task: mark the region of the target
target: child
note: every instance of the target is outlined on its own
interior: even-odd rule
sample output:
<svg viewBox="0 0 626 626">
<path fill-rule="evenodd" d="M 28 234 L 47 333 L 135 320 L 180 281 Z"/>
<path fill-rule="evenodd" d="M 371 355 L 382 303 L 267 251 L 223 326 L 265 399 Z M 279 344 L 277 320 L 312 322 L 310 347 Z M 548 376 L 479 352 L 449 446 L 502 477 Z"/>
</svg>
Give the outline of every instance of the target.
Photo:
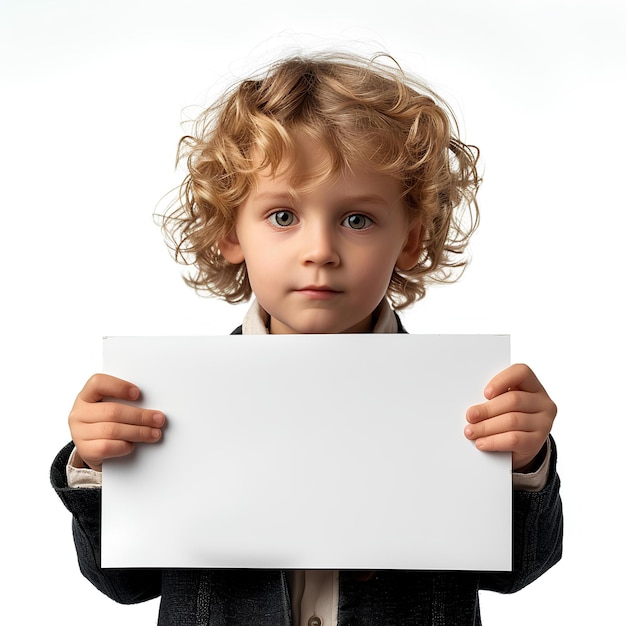
<svg viewBox="0 0 626 626">
<path fill-rule="evenodd" d="M 476 151 L 458 140 L 454 118 L 432 92 L 395 68 L 352 57 L 331 55 L 283 60 L 258 79 L 245 80 L 199 118 L 194 136 L 182 139 L 179 153 L 187 157 L 188 171 L 177 208 L 164 217 L 163 225 L 179 259 L 194 269 L 186 279 L 190 285 L 234 303 L 256 297 L 237 334 L 405 332 L 396 311 L 423 297 L 428 282 L 453 280 L 465 263 L 462 254 L 478 219 L 475 197 L 479 182 Z M 557 409 L 530 368 L 516 364 L 497 375 L 485 388 L 486 403 L 468 408 L 465 434 L 482 451 L 511 451 L 514 471 L 514 571 L 509 573 L 399 571 L 356 572 L 228 570 L 104 570 L 100 568 L 100 472 L 103 460 L 128 454 L 136 444 L 159 441 L 164 414 L 111 400 L 137 400 L 141 391 L 131 383 L 101 374 L 94 375 L 79 393 L 69 418 L 73 442 L 58 455 L 52 470 L 53 485 L 74 517 L 73 528 L 81 571 L 98 588 L 118 602 L 135 603 L 161 595 L 159 624 L 238 624 L 281 625 L 480 624 L 478 589 L 514 592 L 537 578 L 561 558 L 562 518 L 554 443 L 549 434 Z"/>
</svg>

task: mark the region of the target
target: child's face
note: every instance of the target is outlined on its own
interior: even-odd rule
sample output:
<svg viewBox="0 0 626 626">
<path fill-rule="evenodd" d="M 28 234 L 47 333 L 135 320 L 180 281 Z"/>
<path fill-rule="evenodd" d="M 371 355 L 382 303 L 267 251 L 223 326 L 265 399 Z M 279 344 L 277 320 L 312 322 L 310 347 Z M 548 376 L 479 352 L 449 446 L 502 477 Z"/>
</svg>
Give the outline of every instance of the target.
<svg viewBox="0 0 626 626">
<path fill-rule="evenodd" d="M 238 210 L 235 229 L 219 246 L 223 255 L 230 263 L 239 263 L 245 260 L 251 287 L 261 306 L 271 317 L 270 330 L 272 334 L 367 332 L 371 330 L 373 312 L 385 296 L 395 266 L 405 270 L 415 265 L 419 256 L 421 227 L 418 220 L 410 224 L 407 211 L 401 198 L 400 184 L 392 177 L 357 167 L 335 180 L 326 181 L 307 193 L 293 193 L 293 176 L 304 168 L 307 173 L 319 163 L 320 151 L 306 143 L 299 154 L 299 162 L 291 169 L 281 168 L 273 178 L 268 172 L 260 172 L 258 183 Z"/>
</svg>

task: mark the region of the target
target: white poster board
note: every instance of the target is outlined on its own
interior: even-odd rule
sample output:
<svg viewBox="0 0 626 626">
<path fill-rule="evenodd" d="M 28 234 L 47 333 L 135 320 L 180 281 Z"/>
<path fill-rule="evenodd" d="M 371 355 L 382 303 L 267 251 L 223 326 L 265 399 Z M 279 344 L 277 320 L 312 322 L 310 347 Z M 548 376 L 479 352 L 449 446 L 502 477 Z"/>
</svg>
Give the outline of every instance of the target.
<svg viewBox="0 0 626 626">
<path fill-rule="evenodd" d="M 106 462 L 103 475 L 102 562 L 103 567 L 510 570 L 512 555 L 512 496 L 510 454 L 480 452 L 463 434 L 466 408 L 483 401 L 482 390 L 490 378 L 509 364 L 509 336 L 497 335 L 359 335 L 338 335 L 183 337 L 109 337 L 104 340 L 104 371 L 135 383 L 143 391 L 141 405 L 163 411 L 168 421 L 160 443 L 139 445 L 132 455 Z"/>
</svg>

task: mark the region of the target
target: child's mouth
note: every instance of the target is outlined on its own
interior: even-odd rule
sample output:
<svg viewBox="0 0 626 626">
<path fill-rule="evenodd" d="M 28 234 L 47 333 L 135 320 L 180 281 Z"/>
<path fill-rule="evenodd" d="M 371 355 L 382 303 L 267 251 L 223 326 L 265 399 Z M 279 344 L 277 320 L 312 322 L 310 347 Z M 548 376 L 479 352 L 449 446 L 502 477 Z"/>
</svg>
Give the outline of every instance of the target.
<svg viewBox="0 0 626 626">
<path fill-rule="evenodd" d="M 322 300 L 329 299 L 335 296 L 340 294 L 341 292 L 325 285 L 321 286 L 310 285 L 296 290 L 296 292 L 308 298 Z"/>
</svg>

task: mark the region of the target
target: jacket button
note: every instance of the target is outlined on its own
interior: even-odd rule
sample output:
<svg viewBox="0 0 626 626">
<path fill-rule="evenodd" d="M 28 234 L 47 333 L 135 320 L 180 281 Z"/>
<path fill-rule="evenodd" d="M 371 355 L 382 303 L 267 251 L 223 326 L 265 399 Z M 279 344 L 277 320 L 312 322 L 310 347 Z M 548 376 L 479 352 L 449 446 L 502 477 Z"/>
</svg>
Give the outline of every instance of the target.
<svg viewBox="0 0 626 626">
<path fill-rule="evenodd" d="M 315 615 L 311 617 L 310 617 L 308 621 L 308 626 L 322 626 L 323 623 L 321 618 Z"/>
</svg>

